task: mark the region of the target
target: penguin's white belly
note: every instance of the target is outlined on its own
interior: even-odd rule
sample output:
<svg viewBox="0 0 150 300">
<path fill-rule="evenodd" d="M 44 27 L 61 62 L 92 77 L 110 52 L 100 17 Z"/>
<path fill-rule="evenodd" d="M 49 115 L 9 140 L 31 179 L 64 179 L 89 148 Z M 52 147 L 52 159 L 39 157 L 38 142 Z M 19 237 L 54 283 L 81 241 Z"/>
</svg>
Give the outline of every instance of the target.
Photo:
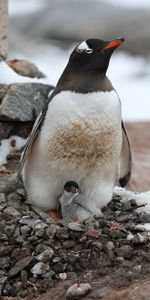
<svg viewBox="0 0 150 300">
<path fill-rule="evenodd" d="M 30 198 L 35 197 L 32 196 L 34 192 L 33 185 L 37 185 L 38 191 L 43 189 L 40 186 L 43 179 L 43 184 L 44 190 L 42 200 L 50 204 L 50 208 L 56 206 L 56 199 L 63 191 L 63 186 L 66 181 L 73 180 L 77 181 L 82 191 L 90 197 L 98 197 L 94 195 L 101 190 L 102 195 L 98 194 L 100 199 L 95 199 L 96 203 L 95 207 L 99 206 L 100 208 L 110 200 L 112 190 L 115 180 L 117 167 L 120 154 L 122 141 L 121 124 L 121 111 L 119 99 L 115 91 L 107 92 L 100 92 L 85 94 L 79 94 L 68 91 L 64 91 L 54 97 L 54 99 L 50 102 L 44 123 L 41 131 L 32 151 L 32 157 L 34 153 L 34 159 L 30 158 L 30 167 L 28 161 L 25 168 L 26 174 L 24 180 L 30 170 L 30 185 L 32 192 Z M 50 192 L 53 199 L 50 200 Z"/>
<path fill-rule="evenodd" d="M 120 150 L 121 140 L 121 120 L 120 103 L 117 95 L 114 91 L 103 93 L 104 92 L 85 94 L 79 94 L 71 92 L 63 92 L 57 95 L 56 96 L 49 106 L 46 119 L 41 134 L 41 142 L 47 152 L 47 160 L 53 163 L 54 165 L 62 163 L 72 165 L 72 169 L 84 169 L 87 175 L 94 171 L 96 169 L 113 163 L 113 162 L 118 156 Z"/>
</svg>

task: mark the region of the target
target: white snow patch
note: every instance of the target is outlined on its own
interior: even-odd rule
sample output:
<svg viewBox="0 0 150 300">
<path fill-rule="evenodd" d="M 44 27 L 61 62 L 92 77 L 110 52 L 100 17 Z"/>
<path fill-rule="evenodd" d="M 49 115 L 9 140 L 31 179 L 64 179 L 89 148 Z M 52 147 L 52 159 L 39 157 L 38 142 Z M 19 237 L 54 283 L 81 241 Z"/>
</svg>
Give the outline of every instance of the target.
<svg viewBox="0 0 150 300">
<path fill-rule="evenodd" d="M 135 200 L 138 206 L 143 205 L 142 207 L 137 208 L 137 211 L 140 212 L 144 212 L 148 214 L 150 214 L 150 191 L 143 192 L 139 193 L 132 192 L 127 190 L 123 188 L 117 187 L 114 188 L 114 192 L 116 195 L 120 195 L 122 199 L 122 202 L 126 202 L 132 199 L 136 199 Z"/>
<path fill-rule="evenodd" d="M 10 67 L 3 61 L 1 62 L 0 63 L 0 83 L 3 84 L 9 84 L 7 85 L 14 83 L 26 83 L 30 82 L 41 83 L 45 83 L 45 85 L 48 81 L 48 79 L 46 78 L 41 78 L 39 79 L 35 78 L 31 78 L 23 76 L 22 76 L 18 74 Z"/>
<path fill-rule="evenodd" d="M 4 139 L 1 141 L 0 148 L 0 165 L 6 164 L 7 162 L 7 156 L 12 152 L 10 151 L 16 150 L 20 150 L 26 143 L 26 139 L 22 138 L 18 136 L 12 136 L 8 139 Z M 15 141 L 13 147 L 11 144 L 12 141 Z"/>
<path fill-rule="evenodd" d="M 136 225 L 136 227 L 134 228 L 138 229 L 142 229 L 148 231 L 150 231 L 150 223 L 146 223 L 144 224 L 140 224 Z"/>
<path fill-rule="evenodd" d="M 127 236 L 127 240 L 129 241 L 133 239 L 134 237 L 134 236 L 130 231 Z"/>
</svg>

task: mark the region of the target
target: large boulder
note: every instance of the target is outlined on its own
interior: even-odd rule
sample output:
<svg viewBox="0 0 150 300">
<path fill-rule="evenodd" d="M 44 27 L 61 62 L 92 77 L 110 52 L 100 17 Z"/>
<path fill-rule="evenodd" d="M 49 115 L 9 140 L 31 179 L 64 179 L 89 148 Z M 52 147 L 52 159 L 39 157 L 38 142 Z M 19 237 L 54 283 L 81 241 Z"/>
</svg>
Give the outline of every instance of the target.
<svg viewBox="0 0 150 300">
<path fill-rule="evenodd" d="M 5 121 L 12 121 L 29 122 L 33 122 L 36 118 L 45 105 L 48 99 L 48 95 L 49 93 L 53 88 L 52 86 L 43 84 L 35 83 L 18 83 L 16 84 L 11 84 L 8 91 L 2 101 L 0 111 L 0 120 Z"/>
</svg>

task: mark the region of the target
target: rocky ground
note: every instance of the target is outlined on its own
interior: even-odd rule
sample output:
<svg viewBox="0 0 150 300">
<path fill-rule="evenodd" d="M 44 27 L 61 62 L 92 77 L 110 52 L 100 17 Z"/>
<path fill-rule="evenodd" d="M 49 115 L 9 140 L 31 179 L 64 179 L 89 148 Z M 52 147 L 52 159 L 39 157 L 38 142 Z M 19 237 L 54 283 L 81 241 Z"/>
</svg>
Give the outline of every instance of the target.
<svg viewBox="0 0 150 300">
<path fill-rule="evenodd" d="M 77 294 L 88 292 L 82 299 L 102 299 L 106 300 L 129 299 L 149 299 L 150 267 L 150 235 L 148 230 L 139 228 L 138 224 L 150 223 L 150 215 L 142 213 L 138 215 L 136 211 L 137 205 L 133 197 L 129 202 L 121 203 L 121 197 L 116 193 L 113 198 L 112 202 L 104 210 L 104 216 L 93 220 L 88 220 L 82 225 L 72 223 L 66 224 L 62 222 L 55 222 L 45 213 L 27 203 L 24 189 L 21 186 L 15 187 L 14 174 L 17 168 L 20 154 L 19 152 L 14 152 L 9 156 L 8 164 L 0 168 L 0 286 L 1 300 L 20 299 L 24 298 L 29 299 L 37 298 L 40 300 L 45 299 L 79 299 L 81 295 Z M 130 185 L 131 189 L 142 191 L 149 188 L 149 172 L 148 165 L 149 155 L 148 151 L 149 147 L 150 123 L 127 124 L 128 130 L 132 143 L 134 158 L 133 178 Z M 67 289 L 74 284 L 71 291 Z M 85 283 L 89 285 L 81 286 Z"/>
</svg>

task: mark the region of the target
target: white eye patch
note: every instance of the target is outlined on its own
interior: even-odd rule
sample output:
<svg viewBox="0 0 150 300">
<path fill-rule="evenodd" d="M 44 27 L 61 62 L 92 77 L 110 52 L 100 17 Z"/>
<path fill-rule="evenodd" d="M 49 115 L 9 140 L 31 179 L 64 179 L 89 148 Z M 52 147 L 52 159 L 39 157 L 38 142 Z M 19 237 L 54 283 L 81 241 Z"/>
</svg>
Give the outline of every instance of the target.
<svg viewBox="0 0 150 300">
<path fill-rule="evenodd" d="M 93 49 L 89 48 L 86 42 L 86 41 L 82 42 L 76 49 L 77 52 L 85 52 L 89 54 L 93 52 Z"/>
</svg>

